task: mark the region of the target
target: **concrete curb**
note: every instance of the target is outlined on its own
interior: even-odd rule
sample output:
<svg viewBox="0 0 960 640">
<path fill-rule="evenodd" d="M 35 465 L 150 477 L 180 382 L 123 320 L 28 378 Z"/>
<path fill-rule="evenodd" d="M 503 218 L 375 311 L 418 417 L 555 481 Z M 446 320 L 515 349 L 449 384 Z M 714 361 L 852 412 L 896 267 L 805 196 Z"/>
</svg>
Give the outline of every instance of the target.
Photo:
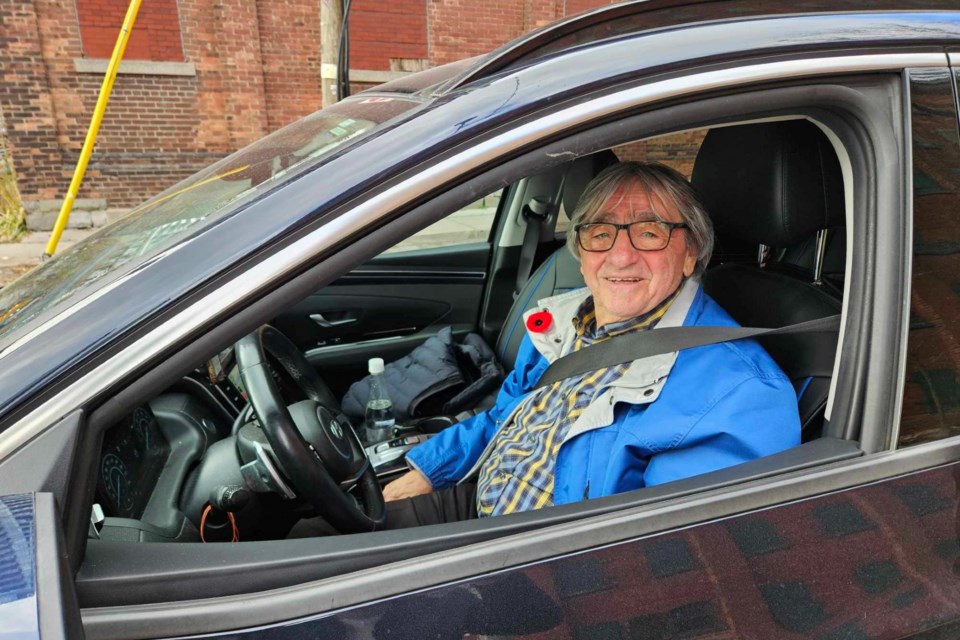
<svg viewBox="0 0 960 640">
<path fill-rule="evenodd" d="M 89 199 L 76 201 L 74 210 L 71 212 L 66 229 L 87 229 L 103 227 L 127 212 L 127 209 L 105 209 L 105 200 Z M 23 203 L 26 214 L 26 224 L 28 231 L 52 232 L 58 216 L 61 204 L 60 200 L 46 200 L 44 201 L 28 201 Z"/>
</svg>

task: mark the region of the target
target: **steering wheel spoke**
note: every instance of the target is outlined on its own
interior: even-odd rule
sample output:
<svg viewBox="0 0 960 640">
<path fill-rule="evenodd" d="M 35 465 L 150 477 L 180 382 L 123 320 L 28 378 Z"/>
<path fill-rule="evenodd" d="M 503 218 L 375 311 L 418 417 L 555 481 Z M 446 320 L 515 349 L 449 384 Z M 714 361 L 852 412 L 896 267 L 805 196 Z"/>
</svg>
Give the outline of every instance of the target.
<svg viewBox="0 0 960 640">
<path fill-rule="evenodd" d="M 296 494 L 283 478 L 276 467 L 269 454 L 259 442 L 252 445 L 255 452 L 255 460 L 241 466 L 241 473 L 247 486 L 254 491 L 264 493 L 269 492 L 276 493 L 289 500 L 295 498 Z"/>
</svg>

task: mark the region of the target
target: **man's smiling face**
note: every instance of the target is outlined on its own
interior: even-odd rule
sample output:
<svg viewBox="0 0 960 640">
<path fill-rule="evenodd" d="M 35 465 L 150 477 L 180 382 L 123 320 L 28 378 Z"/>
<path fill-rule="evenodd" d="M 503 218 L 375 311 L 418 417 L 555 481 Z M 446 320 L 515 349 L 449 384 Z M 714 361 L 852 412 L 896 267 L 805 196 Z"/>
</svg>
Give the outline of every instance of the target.
<svg viewBox="0 0 960 640">
<path fill-rule="evenodd" d="M 605 252 L 588 252 L 580 248 L 581 273 L 594 298 L 598 327 L 636 317 L 653 309 L 675 291 L 684 276 L 694 273 L 698 252 L 686 229 L 674 229 L 668 247 L 658 251 L 639 251 L 634 249 L 625 230 L 621 230 L 612 249 Z M 642 185 L 635 181 L 625 181 L 616 190 L 591 222 L 609 222 L 623 224 L 645 220 L 657 220 L 676 223 L 684 222 L 679 212 L 672 204 L 653 193 L 648 193 Z"/>
</svg>

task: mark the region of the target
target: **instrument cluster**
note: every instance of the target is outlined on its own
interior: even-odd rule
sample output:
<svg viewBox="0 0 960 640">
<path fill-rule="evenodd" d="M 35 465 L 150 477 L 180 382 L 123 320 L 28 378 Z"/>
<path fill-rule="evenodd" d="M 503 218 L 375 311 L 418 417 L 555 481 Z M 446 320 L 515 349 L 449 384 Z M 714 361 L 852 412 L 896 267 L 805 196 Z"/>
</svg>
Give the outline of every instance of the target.
<svg viewBox="0 0 960 640">
<path fill-rule="evenodd" d="M 159 428 L 156 420 L 149 408 L 144 406 L 138 408 L 122 423 L 110 429 L 105 435 L 101 457 L 97 492 L 105 513 L 111 516 L 137 519 L 141 517 L 170 454 L 170 446 Z"/>
</svg>

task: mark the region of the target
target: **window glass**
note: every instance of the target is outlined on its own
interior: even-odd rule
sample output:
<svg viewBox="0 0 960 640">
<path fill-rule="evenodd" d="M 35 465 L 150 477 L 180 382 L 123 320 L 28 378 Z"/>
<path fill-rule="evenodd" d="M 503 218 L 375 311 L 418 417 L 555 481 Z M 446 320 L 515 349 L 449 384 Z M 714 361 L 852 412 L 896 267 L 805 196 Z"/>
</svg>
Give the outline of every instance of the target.
<svg viewBox="0 0 960 640">
<path fill-rule="evenodd" d="M 453 246 L 487 241 L 496 215 L 503 191 L 498 190 L 457 211 L 398 243 L 384 253 L 404 252 Z"/>
<path fill-rule="evenodd" d="M 910 78 L 913 149 L 913 257 L 910 304 L 910 316 L 904 396 L 898 446 L 902 447 L 960 434 L 960 277 L 960 217 L 958 213 L 958 194 L 960 190 L 960 143 L 950 76 L 946 69 L 912 70 Z"/>
<path fill-rule="evenodd" d="M 0 339 L 45 311 L 85 290 L 91 291 L 180 241 L 189 234 L 197 232 L 232 214 L 240 204 L 307 170 L 340 146 L 373 130 L 380 124 L 417 106 L 419 102 L 412 99 L 385 99 L 357 97 L 345 100 L 285 127 L 210 166 L 153 198 L 108 227 L 70 248 L 0 291 Z"/>
</svg>

